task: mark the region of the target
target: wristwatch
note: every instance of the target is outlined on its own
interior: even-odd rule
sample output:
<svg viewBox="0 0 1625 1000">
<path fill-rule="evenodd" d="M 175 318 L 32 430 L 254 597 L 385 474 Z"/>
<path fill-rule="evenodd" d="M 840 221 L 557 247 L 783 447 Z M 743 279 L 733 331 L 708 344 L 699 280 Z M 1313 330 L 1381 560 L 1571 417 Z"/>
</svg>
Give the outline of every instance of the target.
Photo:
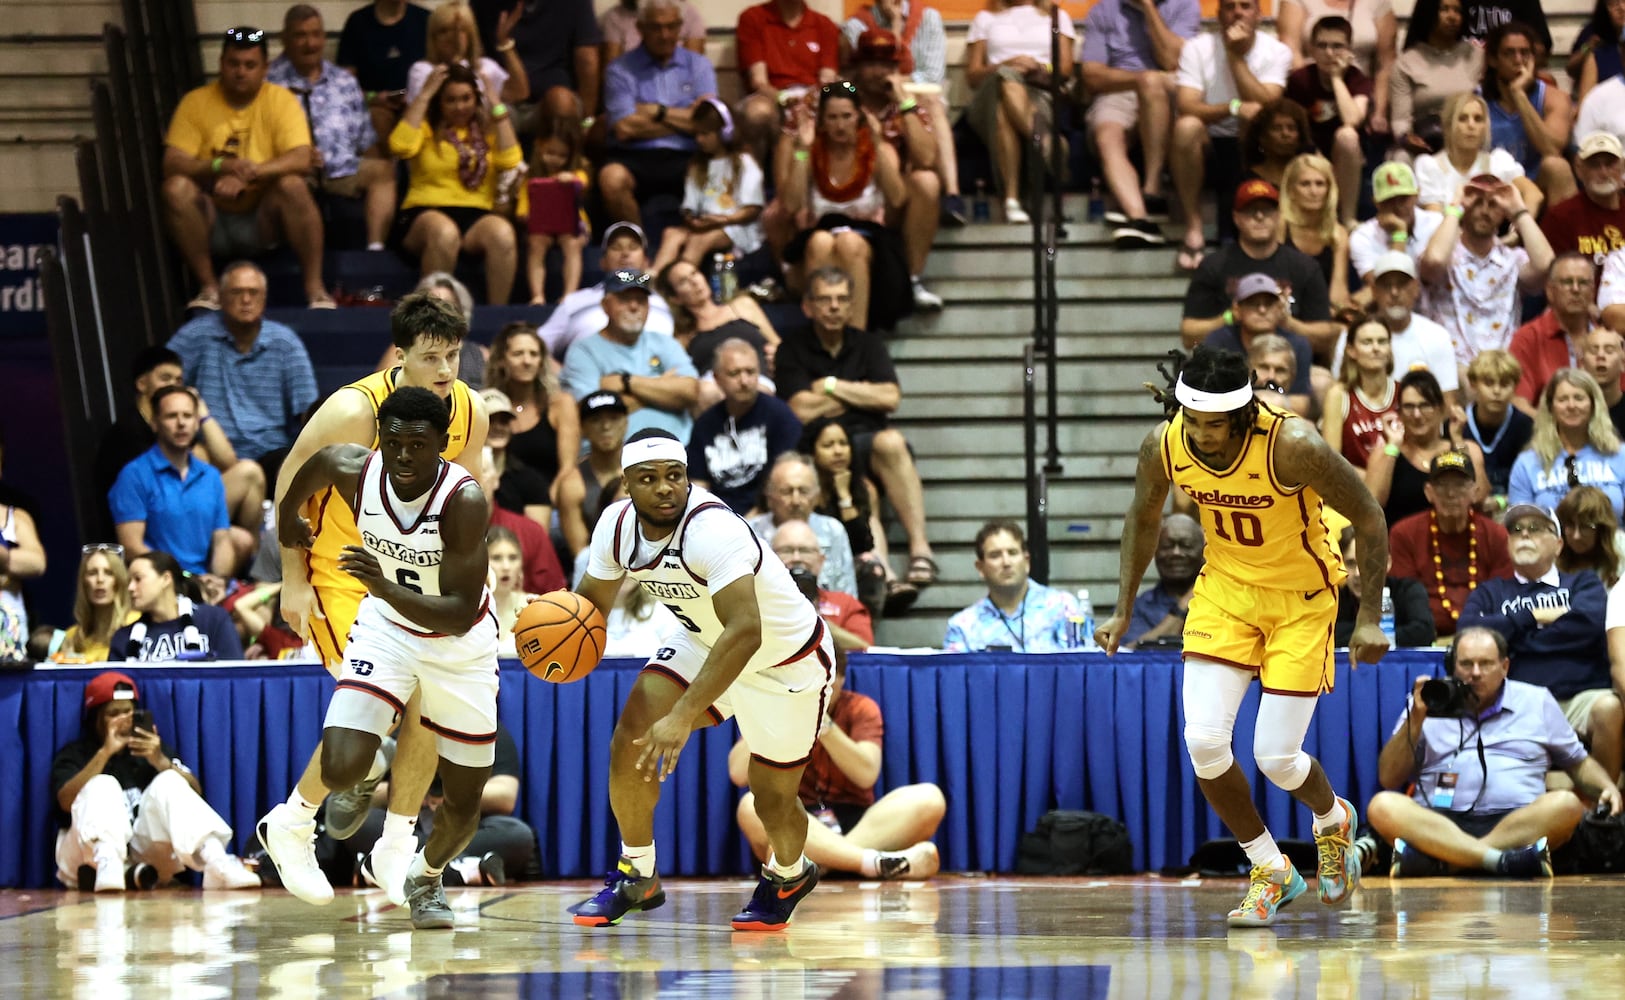
<svg viewBox="0 0 1625 1000">
<path fill-rule="evenodd" d="M 622 392 L 623 396 L 631 396 L 633 393 L 630 374 L 626 372 L 621 372 L 620 375 L 622 386 Z"/>
<path fill-rule="evenodd" d="M 669 109 L 665 104 L 659 104 L 653 118 L 655 122 L 662 122 L 666 119 Z"/>
</svg>

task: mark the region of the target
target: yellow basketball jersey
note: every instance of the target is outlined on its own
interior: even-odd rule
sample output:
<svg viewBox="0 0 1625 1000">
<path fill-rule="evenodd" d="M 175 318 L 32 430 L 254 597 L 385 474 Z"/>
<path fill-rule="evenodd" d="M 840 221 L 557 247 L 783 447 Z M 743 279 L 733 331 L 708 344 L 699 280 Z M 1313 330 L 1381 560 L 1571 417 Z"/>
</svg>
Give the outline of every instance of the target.
<svg viewBox="0 0 1625 1000">
<path fill-rule="evenodd" d="M 1191 454 L 1183 427 L 1183 411 L 1171 418 L 1162 436 L 1161 458 L 1170 481 L 1198 503 L 1206 541 L 1206 569 L 1241 584 L 1271 589 L 1311 592 L 1340 585 L 1346 576 L 1338 547 L 1329 535 L 1322 514 L 1325 505 L 1319 495 L 1307 487 L 1284 488 L 1275 478 L 1273 452 L 1286 421 L 1298 419 L 1295 414 L 1260 403 L 1255 423 L 1230 468 L 1215 471 Z"/>
<path fill-rule="evenodd" d="M 347 574 L 337 570 L 337 560 L 344 546 L 362 544 L 349 499 L 330 488 L 318 493 L 305 504 L 305 515 L 311 525 L 314 543 L 306 558 L 313 583 L 361 591 L 366 589 Z M 449 397 L 451 419 L 448 444 L 440 455 L 449 461 L 462 453 L 472 431 L 474 411 L 469 387 L 460 379 L 455 381 Z M 371 374 L 338 390 L 358 391 L 365 395 L 375 414 L 382 403 L 396 387 L 400 371 L 398 367 Z M 378 441 L 376 433 L 370 447 L 377 449 Z"/>
</svg>

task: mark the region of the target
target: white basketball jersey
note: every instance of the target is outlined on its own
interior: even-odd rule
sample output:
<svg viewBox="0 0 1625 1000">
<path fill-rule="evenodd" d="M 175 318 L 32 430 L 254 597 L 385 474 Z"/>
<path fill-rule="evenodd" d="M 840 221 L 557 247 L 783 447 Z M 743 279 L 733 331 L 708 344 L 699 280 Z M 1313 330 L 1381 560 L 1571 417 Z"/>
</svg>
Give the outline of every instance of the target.
<svg viewBox="0 0 1625 1000">
<path fill-rule="evenodd" d="M 809 652 L 817 643 L 822 631 L 816 609 L 799 591 L 780 559 L 763 545 L 745 521 L 704 488 L 691 486 L 688 504 L 677 527 L 664 540 L 644 540 L 631 499 L 619 501 L 606 510 L 595 529 L 587 572 L 597 579 L 614 580 L 629 574 L 654 598 L 673 612 L 682 628 L 707 648 L 713 647 L 723 630 L 711 596 L 743 576 L 753 576 L 761 623 L 762 648 L 753 661 L 780 662 Z"/>
<path fill-rule="evenodd" d="M 370 453 L 358 478 L 354 510 L 357 527 L 366 548 L 375 555 L 386 577 L 407 588 L 429 596 L 441 596 L 440 571 L 445 553 L 440 523 L 447 502 L 462 485 L 475 482 L 461 467 L 441 459 L 434 485 L 415 501 L 403 501 L 394 494 L 379 452 Z M 443 635 L 414 622 L 387 602 L 368 595 L 364 600 L 373 601 L 381 614 L 392 622 L 427 638 Z M 490 602 L 489 588 L 483 587 L 480 599 L 483 615 Z"/>
</svg>

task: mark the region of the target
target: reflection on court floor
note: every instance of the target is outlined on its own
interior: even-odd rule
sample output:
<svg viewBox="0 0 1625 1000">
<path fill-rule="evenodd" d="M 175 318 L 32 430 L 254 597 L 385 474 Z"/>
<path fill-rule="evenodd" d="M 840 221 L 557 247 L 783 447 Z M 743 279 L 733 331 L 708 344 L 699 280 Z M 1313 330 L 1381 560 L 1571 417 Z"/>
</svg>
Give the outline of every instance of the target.
<svg viewBox="0 0 1625 1000">
<path fill-rule="evenodd" d="M 592 891 L 584 882 L 450 892 L 459 922 L 452 932 L 413 931 L 405 914 L 374 892 L 344 893 L 327 909 L 309 908 L 282 892 L 215 893 L 181 890 L 101 896 L 52 892 L 0 892 L 0 979 L 5 997 L 186 998 L 712 998 L 783 1000 L 898 998 L 1064 998 L 1072 1000 L 1243 996 L 1249 998 L 1571 997 L 1625 981 L 1625 879 L 1566 879 L 1553 883 L 1434 879 L 1402 882 L 1374 879 L 1346 905 L 1330 908 L 1301 897 L 1270 930 L 1230 930 L 1222 918 L 1245 889 L 1240 880 L 949 878 L 922 884 L 827 882 L 803 903 L 790 930 L 779 934 L 735 933 L 726 922 L 751 892 L 748 881 L 671 881 L 666 906 L 612 928 L 589 930 L 573 926 L 564 907 Z"/>
</svg>

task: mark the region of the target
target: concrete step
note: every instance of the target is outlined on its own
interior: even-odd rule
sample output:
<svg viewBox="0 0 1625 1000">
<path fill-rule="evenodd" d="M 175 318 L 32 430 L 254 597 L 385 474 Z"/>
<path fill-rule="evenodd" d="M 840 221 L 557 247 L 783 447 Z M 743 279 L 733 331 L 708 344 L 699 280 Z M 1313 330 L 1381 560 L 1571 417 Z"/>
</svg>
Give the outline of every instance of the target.
<svg viewBox="0 0 1625 1000">
<path fill-rule="evenodd" d="M 900 339 L 887 345 L 895 362 L 965 361 L 1020 365 L 1030 338 L 1028 330 L 1019 335 L 974 337 L 964 336 L 929 338 L 918 336 Z M 1176 325 L 1151 333 L 1125 333 L 1102 328 L 1101 332 L 1061 331 L 1058 340 L 1058 357 L 1063 360 L 1081 360 L 1128 359 L 1144 364 L 1154 371 L 1156 361 L 1162 360 L 1166 352 L 1180 346 Z M 1078 309 L 1074 313 L 1085 314 L 1089 311 Z"/>
<path fill-rule="evenodd" d="M 989 392 L 980 396 L 974 404 L 968 402 L 963 394 L 934 392 L 924 385 L 913 386 L 905 379 L 903 383 L 903 398 L 898 418 L 902 426 L 925 421 L 949 421 L 962 425 L 968 416 L 980 420 L 1022 420 L 1023 404 L 1019 389 Z M 1080 385 L 1081 380 L 1062 377 L 1061 392 L 1071 394 L 1064 400 L 1063 413 L 1072 418 L 1114 418 L 1137 417 L 1145 421 L 1145 428 L 1148 432 L 1162 416 L 1161 410 L 1136 380 L 1133 386 L 1114 389 Z"/>
<path fill-rule="evenodd" d="M 967 278 L 1032 276 L 1034 263 L 1030 247 L 939 246 L 934 248 L 927 261 L 924 277 L 929 282 Z M 1058 251 L 1056 261 L 1057 275 L 1121 276 L 1135 278 L 1166 277 L 1175 273 L 1174 248 L 1128 252 L 1094 245 L 1068 245 Z"/>
<path fill-rule="evenodd" d="M 931 360 L 895 362 L 906 412 L 911 398 L 922 395 L 973 395 L 980 398 L 1009 393 L 1019 403 L 1023 387 L 1024 370 L 1020 363 L 986 364 L 973 361 Z M 1085 394 L 1105 393 L 1140 395 L 1151 405 L 1151 395 L 1143 387 L 1143 382 L 1160 380 L 1154 360 L 1141 357 L 1100 359 L 1086 356 L 1075 359 L 1061 358 L 1056 375 L 1061 392 Z M 982 416 L 977 407 L 964 412 L 963 416 Z M 1063 412 L 1071 412 L 1071 400 L 1063 400 Z M 1041 372 L 1038 385 L 1045 384 Z"/>
<path fill-rule="evenodd" d="M 970 433 L 974 433 L 976 441 L 996 441 L 1010 450 L 994 453 L 1015 455 L 1019 461 L 1022 438 L 1022 424 L 1018 421 L 983 421 L 957 426 L 937 424 L 913 424 L 905 421 L 900 423 L 918 460 L 942 457 L 955 458 L 965 456 Z M 1133 456 L 1154 424 L 1144 419 L 1124 418 L 1120 420 L 1063 420 L 1058 426 L 1059 448 L 1067 458 L 1086 454 Z M 1047 445 L 1041 428 L 1039 439 L 1040 454 Z"/>
<path fill-rule="evenodd" d="M 1123 278 L 1076 277 L 1070 274 L 1058 274 L 1055 285 L 1059 300 L 1122 300 L 1130 287 L 1135 299 L 1183 300 L 1190 279 L 1174 275 L 1171 266 L 1162 277 L 1136 277 L 1126 289 Z M 981 302 L 1019 303 L 1025 305 L 1030 313 L 1034 292 L 1030 269 L 1026 269 L 1020 276 L 996 277 L 965 277 L 932 288 L 946 303 Z"/>
<path fill-rule="evenodd" d="M 1184 288 L 1171 295 L 1152 295 L 1154 287 L 1142 279 L 1127 284 L 1119 283 L 1115 298 L 1061 301 L 1057 314 L 1057 328 L 1062 334 L 1121 335 L 1152 333 L 1166 337 L 1171 346 L 1178 343 L 1178 326 L 1182 313 Z M 1024 302 L 993 302 L 955 301 L 951 308 L 913 315 L 901 321 L 889 345 L 895 357 L 901 346 L 922 339 L 964 337 L 991 341 L 1014 337 L 1023 342 L 1031 336 L 1034 324 L 1034 310 L 1030 299 Z M 935 289 L 946 297 L 949 288 Z M 1020 357 L 1021 346 L 1017 343 L 1015 356 Z"/>
</svg>

